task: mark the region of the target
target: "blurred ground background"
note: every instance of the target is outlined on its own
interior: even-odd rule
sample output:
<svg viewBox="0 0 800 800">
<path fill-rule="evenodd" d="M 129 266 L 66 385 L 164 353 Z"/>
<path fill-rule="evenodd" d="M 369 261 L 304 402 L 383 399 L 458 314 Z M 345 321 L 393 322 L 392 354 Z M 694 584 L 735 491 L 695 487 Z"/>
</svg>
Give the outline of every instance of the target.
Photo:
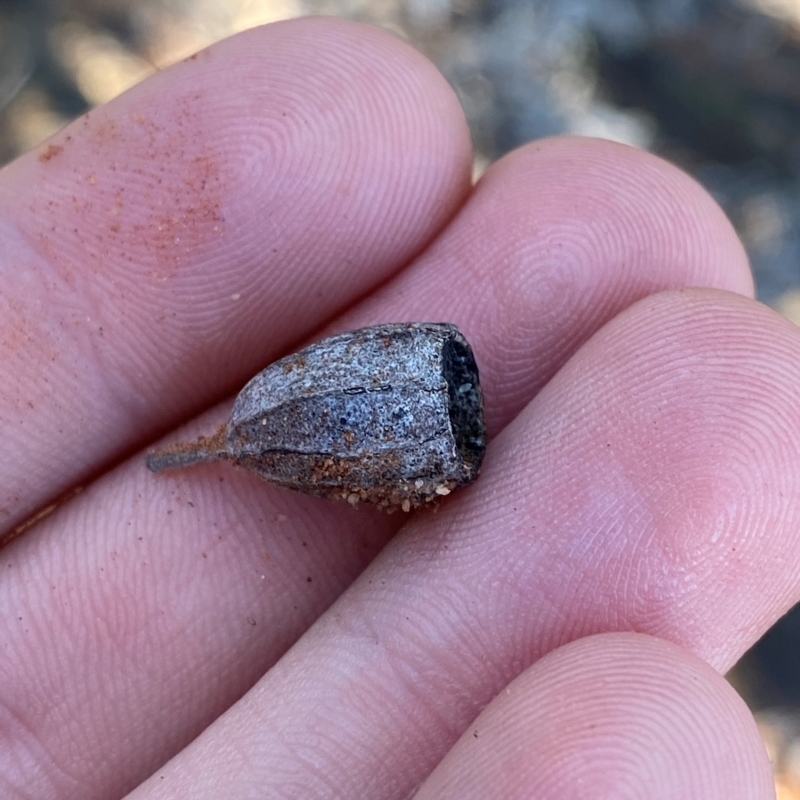
<svg viewBox="0 0 800 800">
<path fill-rule="evenodd" d="M 533 138 L 564 132 L 602 136 L 649 149 L 683 166 L 711 191 L 732 219 L 750 254 L 760 298 L 800 323 L 800 0 L 0 0 L 0 164 L 35 146 L 74 117 L 120 93 L 149 74 L 217 40 L 254 25 L 311 13 L 335 14 L 383 25 L 406 37 L 436 63 L 458 92 L 470 123 L 476 148 L 476 174 L 505 152 Z M 800 610 L 796 609 L 770 631 L 729 676 L 754 710 L 776 764 L 776 783 L 780 800 L 800 800 Z"/>
</svg>

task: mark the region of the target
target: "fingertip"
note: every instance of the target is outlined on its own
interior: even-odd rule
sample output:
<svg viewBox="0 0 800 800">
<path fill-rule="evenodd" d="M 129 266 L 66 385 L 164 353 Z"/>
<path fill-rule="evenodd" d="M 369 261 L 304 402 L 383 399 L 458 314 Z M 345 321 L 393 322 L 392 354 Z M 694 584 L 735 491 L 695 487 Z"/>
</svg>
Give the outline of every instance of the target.
<svg viewBox="0 0 800 800">
<path fill-rule="evenodd" d="M 670 798 L 674 800 L 766 800 L 774 795 L 769 759 L 751 714 L 730 685 L 708 665 L 675 645 L 640 634 L 605 634 L 579 640 L 550 653 L 517 678 L 477 718 L 419 791 L 418 798 L 453 798 L 566 800 L 589 797 L 640 798 Z"/>
<path fill-rule="evenodd" d="M 694 178 L 671 163 L 651 153 L 620 143 L 590 137 L 562 136 L 534 142 L 518 149 L 496 163 L 483 178 L 489 190 L 494 183 L 503 183 L 511 201 L 519 194 L 536 203 L 537 226 L 554 226 L 566 242 L 579 241 L 593 260 L 613 264 L 617 255 L 616 282 L 619 288 L 643 280 L 649 274 L 658 287 L 709 286 L 752 296 L 754 287 L 747 254 L 729 219 L 708 191 Z M 539 185 L 547 187 L 546 197 L 536 198 Z M 524 182 L 514 176 L 527 176 Z"/>
<path fill-rule="evenodd" d="M 595 334 L 488 448 L 481 481 L 453 508 L 453 524 L 461 533 L 503 530 L 501 547 L 491 551 L 504 575 L 516 563 L 535 564 L 537 579 L 519 586 L 523 597 L 562 609 L 537 617 L 536 648 L 549 647 L 580 635 L 624 626 L 677 642 L 721 670 L 728 669 L 765 630 L 797 600 L 798 559 L 797 508 L 785 499 L 798 496 L 800 469 L 800 420 L 796 398 L 800 377 L 800 334 L 795 326 L 764 305 L 737 294 L 706 288 L 656 293 L 634 304 Z M 474 564 L 485 576 L 487 563 Z"/>
</svg>

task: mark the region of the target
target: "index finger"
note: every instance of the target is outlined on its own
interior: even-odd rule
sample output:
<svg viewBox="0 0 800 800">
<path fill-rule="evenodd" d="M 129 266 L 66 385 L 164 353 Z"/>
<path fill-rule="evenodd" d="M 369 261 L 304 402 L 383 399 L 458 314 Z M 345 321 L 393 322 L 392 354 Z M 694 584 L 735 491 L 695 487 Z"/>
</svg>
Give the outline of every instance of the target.
<svg viewBox="0 0 800 800">
<path fill-rule="evenodd" d="M 395 37 L 343 21 L 304 19 L 253 30 L 223 42 L 155 76 L 104 107 L 90 113 L 0 173 L 0 236 L 2 257 L 0 393 L 0 531 L 8 529 L 58 493 L 187 415 L 224 396 L 270 360 L 407 263 L 452 215 L 469 188 L 470 148 L 466 126 L 455 96 L 432 65 Z"/>
</svg>

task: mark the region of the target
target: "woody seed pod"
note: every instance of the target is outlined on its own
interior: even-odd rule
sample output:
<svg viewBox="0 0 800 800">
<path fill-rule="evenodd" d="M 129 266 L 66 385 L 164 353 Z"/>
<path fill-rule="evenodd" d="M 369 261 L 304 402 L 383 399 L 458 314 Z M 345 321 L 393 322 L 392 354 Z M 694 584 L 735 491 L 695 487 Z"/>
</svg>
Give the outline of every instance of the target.
<svg viewBox="0 0 800 800">
<path fill-rule="evenodd" d="M 477 477 L 485 448 L 483 405 L 477 366 L 470 345 L 454 324 L 408 323 L 379 325 L 328 338 L 276 362 L 254 377 L 236 398 L 229 420 L 214 436 L 147 454 L 147 466 L 153 471 L 222 459 L 230 460 L 279 485 L 308 494 L 346 499 L 354 505 L 360 500 L 388 508 L 399 507 L 407 511 L 472 482 Z"/>
</svg>

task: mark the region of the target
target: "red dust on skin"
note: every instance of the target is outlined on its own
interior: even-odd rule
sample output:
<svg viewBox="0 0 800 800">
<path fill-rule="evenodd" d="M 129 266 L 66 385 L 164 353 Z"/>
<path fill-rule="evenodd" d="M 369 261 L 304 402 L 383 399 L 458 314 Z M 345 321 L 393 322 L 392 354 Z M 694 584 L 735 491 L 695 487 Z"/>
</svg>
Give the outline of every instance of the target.
<svg viewBox="0 0 800 800">
<path fill-rule="evenodd" d="M 81 271 L 87 279 L 98 270 L 114 273 L 126 263 L 135 264 L 144 275 L 162 281 L 196 258 L 199 251 L 224 235 L 225 220 L 222 209 L 232 176 L 224 169 L 225 159 L 214 149 L 207 146 L 198 131 L 198 120 L 202 117 L 203 93 L 196 90 L 176 99 L 165 118 L 154 119 L 145 108 L 132 109 L 128 116 L 131 124 L 122 126 L 99 110 L 75 123 L 85 132 L 75 159 L 93 155 L 91 171 L 75 171 L 64 147 L 73 139 L 69 134 L 44 148 L 38 155 L 39 162 L 51 162 L 58 157 L 59 168 L 75 174 L 75 181 L 60 182 L 61 191 L 40 205 L 33 203 L 30 207 L 31 217 L 40 221 L 36 235 L 39 252 L 50 261 L 57 274 L 71 270 L 76 251 L 80 254 Z M 65 213 L 59 201 L 71 202 L 72 214 Z M 125 202 L 132 193 L 136 202 Z M 132 278 L 125 266 L 126 279 Z"/>
<path fill-rule="evenodd" d="M 63 152 L 63 146 L 54 144 L 50 144 L 39 154 L 38 158 L 39 162 L 47 162 L 54 158 Z"/>
<path fill-rule="evenodd" d="M 4 547 L 9 543 L 23 534 L 43 519 L 49 516 L 61 506 L 82 492 L 84 487 L 80 485 L 72 488 L 61 494 L 51 502 L 37 511 L 18 525 L 12 530 L 5 533 L 0 539 L 0 549 Z M 8 510 L 4 508 L 0 510 L 8 514 Z"/>
<path fill-rule="evenodd" d="M 115 120 L 108 120 L 97 126 L 92 132 L 92 143 L 96 146 L 96 151 L 99 155 L 101 150 L 111 143 L 122 137 L 118 130 Z"/>
</svg>

